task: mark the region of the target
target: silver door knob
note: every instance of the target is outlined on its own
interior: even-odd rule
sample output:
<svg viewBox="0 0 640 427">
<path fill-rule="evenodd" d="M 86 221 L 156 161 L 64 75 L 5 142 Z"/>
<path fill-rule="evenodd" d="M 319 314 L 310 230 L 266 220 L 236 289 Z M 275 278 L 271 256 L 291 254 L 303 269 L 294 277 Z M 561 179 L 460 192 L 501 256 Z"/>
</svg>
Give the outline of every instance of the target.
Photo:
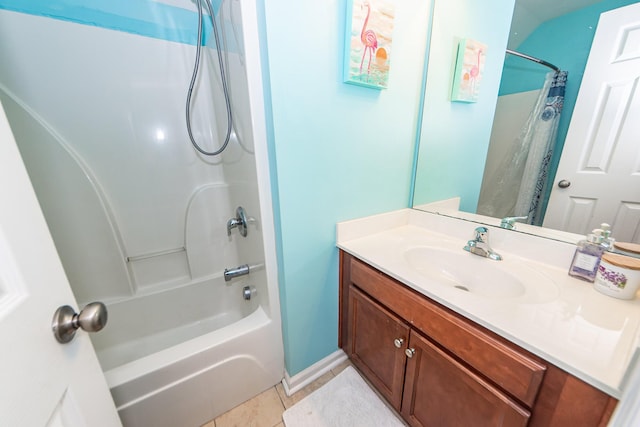
<svg viewBox="0 0 640 427">
<path fill-rule="evenodd" d="M 394 340 L 394 344 L 396 348 L 400 348 L 402 347 L 404 343 L 404 339 L 402 338 L 398 338 Z"/>
<path fill-rule="evenodd" d="M 79 313 L 75 313 L 74 309 L 67 305 L 59 307 L 54 314 L 52 322 L 52 330 L 57 341 L 61 343 L 67 343 L 74 338 L 76 330 L 80 328 L 88 332 L 96 332 L 102 330 L 106 324 L 108 316 L 106 306 L 100 302 L 94 302 L 85 306 Z"/>
<path fill-rule="evenodd" d="M 571 184 L 571 182 L 563 179 L 558 182 L 558 187 L 563 188 L 568 188 Z"/>
<path fill-rule="evenodd" d="M 405 350 L 405 354 L 408 358 L 412 358 L 415 354 L 415 352 L 416 352 L 414 348 L 409 348 Z"/>
</svg>

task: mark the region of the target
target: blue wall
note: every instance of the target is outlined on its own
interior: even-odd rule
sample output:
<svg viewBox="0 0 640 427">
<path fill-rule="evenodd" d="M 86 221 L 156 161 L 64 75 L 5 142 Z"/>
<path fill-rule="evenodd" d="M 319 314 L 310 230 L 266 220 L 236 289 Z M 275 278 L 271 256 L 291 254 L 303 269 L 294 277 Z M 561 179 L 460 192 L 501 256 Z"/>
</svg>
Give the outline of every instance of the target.
<svg viewBox="0 0 640 427">
<path fill-rule="evenodd" d="M 278 172 L 274 195 L 278 195 L 280 283 L 286 369 L 292 376 L 337 350 L 338 312 L 338 252 L 335 246 L 335 222 L 407 207 L 426 37 L 428 2 L 423 0 L 397 2 L 389 88 L 382 91 L 344 84 L 342 78 L 346 1 L 271 0 L 263 6 L 267 43 L 271 99 L 273 168 Z"/>
<path fill-rule="evenodd" d="M 550 174 L 551 180 L 555 175 L 568 129 L 596 28 L 601 13 L 638 2 L 630 0 L 604 0 L 593 5 L 559 17 L 542 24 L 536 29 L 517 47 L 517 51 L 545 60 L 568 72 L 564 106 L 559 124 L 557 143 L 551 163 Z M 499 95 L 505 95 L 539 89 L 543 85 L 548 68 L 514 56 L 508 55 L 505 61 Z M 547 192 L 551 191 L 550 185 Z"/>
<path fill-rule="evenodd" d="M 417 205 L 455 197 L 461 197 L 461 210 L 475 211 L 477 205 L 500 81 L 500 77 L 514 4 L 514 0 L 488 0 L 480 2 L 472 0 L 448 0 L 436 2 L 431 43 L 423 122 L 420 139 L 413 204 Z M 450 96 L 458 42 L 461 38 L 470 38 L 484 43 L 488 46 L 483 78 L 480 83 L 480 92 L 478 102 L 473 104 L 450 102 Z"/>
</svg>

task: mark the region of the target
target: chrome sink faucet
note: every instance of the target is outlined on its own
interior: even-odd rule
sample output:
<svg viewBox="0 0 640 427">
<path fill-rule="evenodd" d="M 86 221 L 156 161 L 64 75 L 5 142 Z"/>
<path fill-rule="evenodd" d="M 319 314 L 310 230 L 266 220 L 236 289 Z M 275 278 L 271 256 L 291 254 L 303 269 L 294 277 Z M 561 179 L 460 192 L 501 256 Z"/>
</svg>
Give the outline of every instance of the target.
<svg viewBox="0 0 640 427">
<path fill-rule="evenodd" d="M 481 256 L 492 259 L 497 261 L 502 260 L 502 256 L 497 253 L 493 251 L 489 244 L 489 232 L 488 228 L 484 227 L 477 227 L 475 230 L 475 236 L 473 239 L 469 240 L 467 244 L 463 249 L 476 255 Z"/>
<path fill-rule="evenodd" d="M 502 228 L 508 229 L 512 230 L 515 229 L 515 225 L 516 221 L 521 220 L 523 221 L 528 219 L 528 216 L 523 216 L 517 217 L 508 217 L 502 218 L 500 226 Z"/>
</svg>

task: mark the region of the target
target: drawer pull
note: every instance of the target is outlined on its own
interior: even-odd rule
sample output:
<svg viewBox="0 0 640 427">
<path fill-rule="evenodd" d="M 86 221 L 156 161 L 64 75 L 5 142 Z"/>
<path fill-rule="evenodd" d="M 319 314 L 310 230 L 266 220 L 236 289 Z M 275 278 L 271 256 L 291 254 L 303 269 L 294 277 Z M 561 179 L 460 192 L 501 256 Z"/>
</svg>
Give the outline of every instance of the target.
<svg viewBox="0 0 640 427">
<path fill-rule="evenodd" d="M 402 347 L 404 343 L 404 339 L 402 338 L 397 338 L 394 340 L 394 344 L 396 348 L 400 348 Z"/>
<path fill-rule="evenodd" d="M 412 358 L 416 352 L 414 348 L 409 348 L 405 350 L 405 354 L 408 358 Z"/>
</svg>

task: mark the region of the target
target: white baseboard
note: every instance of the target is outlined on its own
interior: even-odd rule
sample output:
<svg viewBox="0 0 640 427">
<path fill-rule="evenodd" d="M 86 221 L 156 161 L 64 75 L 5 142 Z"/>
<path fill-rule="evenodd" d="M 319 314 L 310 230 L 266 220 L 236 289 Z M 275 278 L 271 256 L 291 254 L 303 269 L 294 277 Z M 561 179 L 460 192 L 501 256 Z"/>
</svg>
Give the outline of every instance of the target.
<svg viewBox="0 0 640 427">
<path fill-rule="evenodd" d="M 348 358 L 346 354 L 343 350 L 340 349 L 324 358 L 313 365 L 300 372 L 292 377 L 286 371 L 282 382 L 284 390 L 287 396 L 290 396 L 301 389 L 343 362 Z"/>
</svg>

